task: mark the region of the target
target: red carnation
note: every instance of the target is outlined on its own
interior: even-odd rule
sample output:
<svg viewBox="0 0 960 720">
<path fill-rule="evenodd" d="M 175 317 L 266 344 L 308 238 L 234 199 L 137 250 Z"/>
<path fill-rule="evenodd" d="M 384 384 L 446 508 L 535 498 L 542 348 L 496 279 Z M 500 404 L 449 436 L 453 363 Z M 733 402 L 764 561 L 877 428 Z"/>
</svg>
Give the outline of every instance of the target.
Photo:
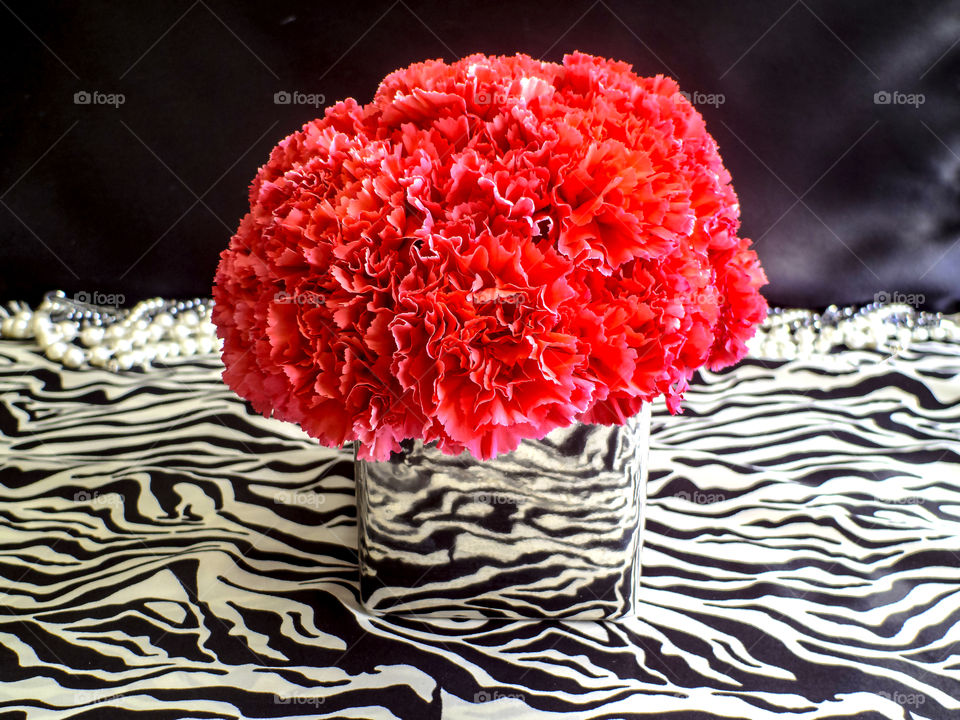
<svg viewBox="0 0 960 720">
<path fill-rule="evenodd" d="M 639 78 L 624 64 L 576 53 L 559 65 L 528 58 L 473 55 L 449 65 L 439 60 L 416 64 L 388 76 L 366 107 L 347 99 L 281 142 L 250 187 L 250 209 L 221 259 L 216 278 L 214 318 L 224 342 L 225 381 L 259 412 L 297 423 L 326 445 L 359 440 L 363 459 L 386 459 L 405 439 L 419 438 L 453 454 L 467 450 L 484 460 L 573 422 L 621 423 L 661 393 L 675 412 L 690 376 L 704 363 L 714 369 L 737 362 L 767 306 L 757 289 L 767 282 L 748 240 L 737 237 L 740 206 L 704 120 L 667 77 Z"/>
</svg>

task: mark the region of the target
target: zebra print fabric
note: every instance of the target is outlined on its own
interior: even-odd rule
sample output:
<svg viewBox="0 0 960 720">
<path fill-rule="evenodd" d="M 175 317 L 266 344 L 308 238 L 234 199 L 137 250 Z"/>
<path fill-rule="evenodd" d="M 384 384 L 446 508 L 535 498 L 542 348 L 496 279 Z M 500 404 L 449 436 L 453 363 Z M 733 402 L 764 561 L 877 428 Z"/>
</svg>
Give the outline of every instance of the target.
<svg viewBox="0 0 960 720">
<path fill-rule="evenodd" d="M 919 344 L 895 358 L 858 350 L 821 359 L 771 363 L 751 359 L 722 374 L 703 373 L 688 394 L 684 417 L 654 409 L 638 615 L 617 622 L 424 619 L 368 615 L 359 600 L 352 454 L 320 448 L 297 429 L 250 413 L 219 381 L 220 363 L 209 355 L 145 373 L 66 369 L 47 360 L 29 342 L 0 342 L 0 717 L 21 718 L 435 718 L 558 718 L 943 719 L 960 717 L 960 381 L 960 347 L 936 341 Z"/>
</svg>

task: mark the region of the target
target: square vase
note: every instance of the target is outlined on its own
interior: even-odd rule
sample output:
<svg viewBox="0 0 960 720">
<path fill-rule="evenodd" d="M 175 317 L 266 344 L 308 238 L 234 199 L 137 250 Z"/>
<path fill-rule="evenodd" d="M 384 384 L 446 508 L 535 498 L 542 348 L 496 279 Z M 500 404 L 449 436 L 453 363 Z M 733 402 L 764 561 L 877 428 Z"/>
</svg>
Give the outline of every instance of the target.
<svg viewBox="0 0 960 720">
<path fill-rule="evenodd" d="M 524 440 L 516 451 L 482 462 L 469 455 L 449 456 L 416 440 L 384 462 L 356 460 L 361 600 L 368 611 L 438 617 L 612 619 L 634 614 L 639 580 L 649 441 L 650 405 L 622 426 L 578 425 L 555 430 L 541 440 Z"/>
</svg>

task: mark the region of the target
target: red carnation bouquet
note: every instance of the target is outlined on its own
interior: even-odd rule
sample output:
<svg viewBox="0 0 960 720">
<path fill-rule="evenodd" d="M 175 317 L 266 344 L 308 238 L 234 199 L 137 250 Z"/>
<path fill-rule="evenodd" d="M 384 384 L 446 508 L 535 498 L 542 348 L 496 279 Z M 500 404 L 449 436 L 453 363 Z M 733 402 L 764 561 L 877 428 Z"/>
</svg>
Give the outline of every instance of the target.
<svg viewBox="0 0 960 720">
<path fill-rule="evenodd" d="M 223 254 L 215 279 L 213 318 L 223 343 L 224 381 L 261 413 L 297 423 L 309 434 L 331 447 L 360 440 L 359 458 L 384 460 L 407 438 L 435 442 L 441 452 L 487 459 L 572 422 L 620 424 L 661 394 L 674 413 L 693 372 L 703 364 L 717 370 L 740 359 L 767 306 L 758 289 L 767 281 L 748 240 L 738 237 L 739 205 L 714 141 L 700 116 L 671 78 L 638 78 L 629 65 L 579 53 L 566 56 L 562 65 L 514 57 L 470 56 L 452 64 L 429 60 L 386 76 L 370 105 L 344 100 L 278 144 L 250 187 L 250 208 Z"/>
</svg>

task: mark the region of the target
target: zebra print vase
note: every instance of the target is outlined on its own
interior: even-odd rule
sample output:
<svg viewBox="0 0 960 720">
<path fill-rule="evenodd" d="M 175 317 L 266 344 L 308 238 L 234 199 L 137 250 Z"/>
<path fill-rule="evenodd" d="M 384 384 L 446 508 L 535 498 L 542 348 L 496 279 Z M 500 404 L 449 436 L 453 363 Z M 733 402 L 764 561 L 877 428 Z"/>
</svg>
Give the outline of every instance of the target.
<svg viewBox="0 0 960 720">
<path fill-rule="evenodd" d="M 371 613 L 398 613 L 440 617 L 561 618 L 590 620 L 613 619 L 634 613 L 639 579 L 650 418 L 649 406 L 622 427 L 580 424 L 554 431 L 539 441 L 524 440 L 516 451 L 482 463 L 466 453 L 454 458 L 418 441 L 386 462 L 356 461 L 361 599 Z"/>
</svg>

